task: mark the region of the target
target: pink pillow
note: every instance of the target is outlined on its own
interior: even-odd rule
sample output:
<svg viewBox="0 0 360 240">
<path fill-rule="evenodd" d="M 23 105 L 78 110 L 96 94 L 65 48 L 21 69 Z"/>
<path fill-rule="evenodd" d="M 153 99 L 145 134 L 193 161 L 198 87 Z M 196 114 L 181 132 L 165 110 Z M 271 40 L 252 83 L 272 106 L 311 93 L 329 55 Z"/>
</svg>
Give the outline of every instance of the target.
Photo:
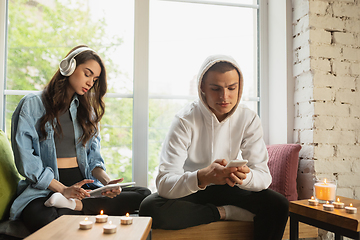
<svg viewBox="0 0 360 240">
<path fill-rule="evenodd" d="M 277 192 L 282 194 L 290 201 L 298 199 L 297 186 L 296 182 L 299 158 L 299 152 L 302 147 L 298 144 L 275 144 L 273 145 L 268 145 L 267 148 L 269 155 L 269 160 L 268 164 L 272 178 L 272 183 L 269 188 Z"/>
</svg>

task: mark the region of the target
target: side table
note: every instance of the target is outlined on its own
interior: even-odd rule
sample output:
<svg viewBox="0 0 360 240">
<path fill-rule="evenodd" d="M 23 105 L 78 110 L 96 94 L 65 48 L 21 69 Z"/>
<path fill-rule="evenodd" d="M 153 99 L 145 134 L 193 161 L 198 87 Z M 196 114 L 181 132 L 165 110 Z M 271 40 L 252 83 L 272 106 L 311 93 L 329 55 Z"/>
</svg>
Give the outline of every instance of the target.
<svg viewBox="0 0 360 240">
<path fill-rule="evenodd" d="M 346 213 L 345 209 L 334 209 L 334 211 L 327 211 L 323 210 L 323 204 L 319 204 L 318 206 L 311 206 L 308 204 L 308 200 L 301 200 L 297 201 L 291 201 L 289 205 L 290 219 L 290 240 L 299 240 L 298 234 L 299 230 L 298 226 L 300 222 L 320 228 L 335 233 L 335 240 L 342 240 L 344 235 L 345 236 L 353 239 L 360 240 L 360 226 L 359 222 L 360 218 L 360 213 L 352 214 Z M 360 200 L 356 200 L 339 196 L 336 198 L 340 198 L 340 201 L 345 203 L 345 206 L 349 206 L 350 203 L 352 203 L 354 207 L 360 208 Z"/>
</svg>

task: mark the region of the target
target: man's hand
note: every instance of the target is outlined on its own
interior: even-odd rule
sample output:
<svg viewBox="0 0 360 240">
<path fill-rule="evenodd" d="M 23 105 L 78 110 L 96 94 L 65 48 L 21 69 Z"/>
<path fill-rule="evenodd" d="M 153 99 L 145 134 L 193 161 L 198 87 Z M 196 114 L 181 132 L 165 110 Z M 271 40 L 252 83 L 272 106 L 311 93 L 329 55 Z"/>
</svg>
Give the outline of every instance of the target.
<svg viewBox="0 0 360 240">
<path fill-rule="evenodd" d="M 232 187 L 236 185 L 234 184 L 239 184 L 240 186 L 245 178 L 246 180 L 246 174 L 250 172 L 250 170 L 247 165 L 243 165 L 245 166 L 235 168 L 235 167 L 233 168 L 237 170 L 235 171 L 230 174 L 229 181 L 227 181 L 227 184 Z"/>
<path fill-rule="evenodd" d="M 241 167 L 235 168 L 237 167 L 225 167 L 228 162 L 224 159 L 217 159 L 207 167 L 199 170 L 197 174 L 198 178 L 198 187 L 203 188 L 210 184 L 222 185 L 227 184 L 232 187 L 236 184 L 242 184 L 243 180 L 246 178 L 246 174 L 250 172 L 250 169 L 245 165 Z"/>
<path fill-rule="evenodd" d="M 235 168 L 227 168 L 225 167 L 227 163 L 225 159 L 217 159 L 207 167 L 199 170 L 197 174 L 198 178 L 198 187 L 203 188 L 210 184 L 224 185 L 224 184 L 228 183 L 231 174 L 238 170 Z"/>
</svg>

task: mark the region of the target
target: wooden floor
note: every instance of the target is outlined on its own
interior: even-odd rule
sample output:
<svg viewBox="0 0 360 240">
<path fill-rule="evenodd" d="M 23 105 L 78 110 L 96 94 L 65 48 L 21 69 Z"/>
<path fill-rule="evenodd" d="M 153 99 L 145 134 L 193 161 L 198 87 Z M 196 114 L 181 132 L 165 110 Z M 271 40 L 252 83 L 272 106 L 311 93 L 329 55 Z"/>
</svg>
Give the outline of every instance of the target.
<svg viewBox="0 0 360 240">
<path fill-rule="evenodd" d="M 231 221 L 220 221 L 212 223 L 180 230 L 170 230 L 152 229 L 152 239 L 155 240 L 165 239 L 170 240 L 186 240 L 195 239 L 218 240 L 220 239 L 225 240 L 248 240 L 253 239 L 253 222 Z M 300 223 L 299 228 L 299 238 L 316 238 L 318 235 L 318 229 L 314 227 L 304 224 Z M 289 239 L 289 220 L 288 220 L 283 239 Z"/>
</svg>

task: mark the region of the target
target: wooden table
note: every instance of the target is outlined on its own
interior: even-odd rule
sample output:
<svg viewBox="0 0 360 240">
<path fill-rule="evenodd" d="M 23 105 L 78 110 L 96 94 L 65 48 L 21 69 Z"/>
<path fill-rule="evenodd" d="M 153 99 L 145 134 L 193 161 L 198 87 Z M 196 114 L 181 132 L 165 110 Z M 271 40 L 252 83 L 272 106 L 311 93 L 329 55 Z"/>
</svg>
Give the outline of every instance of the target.
<svg viewBox="0 0 360 240">
<path fill-rule="evenodd" d="M 359 208 L 357 214 L 352 214 L 346 213 L 345 209 L 334 209 L 334 211 L 327 211 L 323 210 L 323 204 L 319 204 L 318 206 L 311 206 L 308 204 L 308 200 L 291 201 L 289 206 L 290 216 L 290 240 L 298 240 L 298 223 L 301 222 L 326 230 L 335 233 L 335 240 L 342 240 L 344 235 L 345 236 L 353 239 L 360 240 L 360 227 L 359 223 L 360 217 L 360 200 L 356 200 L 339 196 L 336 198 L 340 198 L 340 201 L 345 203 L 345 206 L 349 206 L 350 202 L 355 207 Z"/>
<path fill-rule="evenodd" d="M 79 229 L 79 222 L 85 219 L 85 215 L 64 215 L 40 229 L 26 238 L 26 240 L 65 239 L 84 239 L 88 240 L 113 239 L 141 240 L 151 239 L 151 229 L 152 221 L 151 217 L 133 217 L 133 224 L 129 225 L 120 225 L 120 217 L 116 216 L 109 216 L 108 221 L 112 221 L 112 224 L 117 224 L 117 229 L 116 233 L 112 234 L 103 234 L 103 225 L 107 224 L 109 223 L 95 223 L 95 216 L 88 216 L 89 220 L 94 222 L 92 229 L 87 230 L 83 230 Z"/>
</svg>

